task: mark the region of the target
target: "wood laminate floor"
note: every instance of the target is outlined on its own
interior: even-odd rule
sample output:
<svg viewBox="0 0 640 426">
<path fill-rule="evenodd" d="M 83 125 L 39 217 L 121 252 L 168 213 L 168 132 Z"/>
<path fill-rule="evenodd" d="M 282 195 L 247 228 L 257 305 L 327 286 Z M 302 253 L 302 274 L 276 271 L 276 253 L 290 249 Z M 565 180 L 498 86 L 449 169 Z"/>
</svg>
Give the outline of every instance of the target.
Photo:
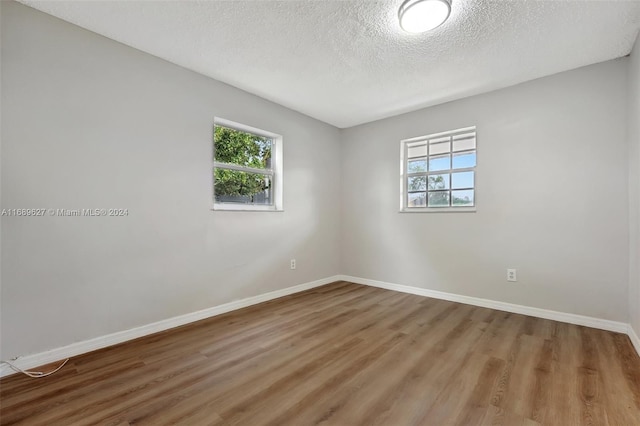
<svg viewBox="0 0 640 426">
<path fill-rule="evenodd" d="M 640 426 L 640 360 L 626 335 L 348 283 L 339 282 L 73 358 L 59 373 L 39 380 L 16 375 L 0 380 L 1 425 L 156 425 L 173 424 L 196 425 L 471 425 L 595 425 Z"/>
</svg>

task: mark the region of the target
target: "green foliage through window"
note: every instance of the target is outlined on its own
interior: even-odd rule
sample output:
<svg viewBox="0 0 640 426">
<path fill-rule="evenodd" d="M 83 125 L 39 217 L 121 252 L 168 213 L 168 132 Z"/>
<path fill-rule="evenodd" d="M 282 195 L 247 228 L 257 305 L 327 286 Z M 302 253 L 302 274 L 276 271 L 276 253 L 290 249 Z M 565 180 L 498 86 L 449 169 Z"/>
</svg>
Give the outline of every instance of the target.
<svg viewBox="0 0 640 426">
<path fill-rule="evenodd" d="M 446 208 L 475 207 L 475 181 L 477 152 L 475 127 L 469 127 L 448 132 L 444 132 L 401 141 L 401 154 L 403 158 L 403 176 L 401 209 L 412 209 L 425 211 Z"/>
<path fill-rule="evenodd" d="M 251 203 L 258 204 L 271 204 L 272 192 L 271 164 L 273 143 L 272 139 L 241 131 L 216 125 L 214 132 L 214 159 L 217 165 L 214 170 L 214 185 L 216 201 L 221 202 Z M 228 169 L 226 165 L 239 166 L 244 170 Z"/>
</svg>

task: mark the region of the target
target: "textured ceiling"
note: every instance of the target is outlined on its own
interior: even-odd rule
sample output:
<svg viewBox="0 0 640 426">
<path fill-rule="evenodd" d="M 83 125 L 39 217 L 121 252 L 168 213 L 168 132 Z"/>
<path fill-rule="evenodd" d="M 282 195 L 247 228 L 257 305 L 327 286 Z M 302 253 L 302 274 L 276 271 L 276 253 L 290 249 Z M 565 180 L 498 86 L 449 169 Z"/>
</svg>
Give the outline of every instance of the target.
<svg viewBox="0 0 640 426">
<path fill-rule="evenodd" d="M 446 23 L 432 32 L 419 35 L 406 34 L 398 26 L 397 11 L 402 0 L 376 1 L 369 0 L 229 1 L 50 1 L 19 0 L 25 4 L 95 32 L 342 128 L 480 93 L 586 65 L 628 55 L 640 27 L 640 1 L 615 1 L 453 0 L 452 14 Z"/>
</svg>

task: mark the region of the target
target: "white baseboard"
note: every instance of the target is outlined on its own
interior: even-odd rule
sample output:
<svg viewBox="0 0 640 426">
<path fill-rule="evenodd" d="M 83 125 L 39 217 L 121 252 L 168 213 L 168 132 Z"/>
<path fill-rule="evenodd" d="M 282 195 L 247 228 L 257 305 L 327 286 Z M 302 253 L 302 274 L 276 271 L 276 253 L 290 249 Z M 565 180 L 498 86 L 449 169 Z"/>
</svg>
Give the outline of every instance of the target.
<svg viewBox="0 0 640 426">
<path fill-rule="evenodd" d="M 11 362 L 18 367 L 25 370 L 40 366 L 75 356 L 141 337 L 228 312 L 299 292 L 331 283 L 340 280 L 338 275 L 255 296 L 194 312 L 174 317 L 131 329 L 95 338 L 39 353 L 23 356 Z M 5 364 L 0 364 L 0 378 L 16 372 Z"/>
<path fill-rule="evenodd" d="M 339 280 L 397 291 L 407 293 L 466 304 L 499 310 L 579 325 L 611 331 L 627 334 L 630 328 L 627 323 L 619 322 L 574 314 L 567 313 L 497 301 L 438 291 L 415 287 L 390 283 L 368 279 L 343 275 L 339 275 Z"/>
<path fill-rule="evenodd" d="M 640 356 L 640 338 L 629 324 L 579 315 L 461 295 L 409 286 L 344 275 L 337 275 L 331 277 L 251 297 L 164 320 L 127 330 L 95 338 L 39 353 L 20 357 L 12 363 L 23 369 L 29 369 L 148 335 L 207 318 L 331 283 L 337 281 L 345 281 L 407 293 L 515 313 L 553 320 L 627 334 L 636 350 Z M 0 364 L 0 378 L 15 373 L 8 365 Z"/>
<path fill-rule="evenodd" d="M 640 339 L 631 325 L 630 326 L 629 324 L 627 333 L 635 349 L 639 356 L 640 356 Z"/>
</svg>

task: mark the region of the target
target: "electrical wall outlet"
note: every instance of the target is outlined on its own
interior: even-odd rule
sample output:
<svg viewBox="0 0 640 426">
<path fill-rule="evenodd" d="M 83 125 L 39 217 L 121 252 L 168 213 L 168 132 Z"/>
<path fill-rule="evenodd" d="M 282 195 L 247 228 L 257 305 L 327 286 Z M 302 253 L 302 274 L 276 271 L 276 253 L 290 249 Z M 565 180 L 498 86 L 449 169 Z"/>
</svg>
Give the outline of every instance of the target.
<svg viewBox="0 0 640 426">
<path fill-rule="evenodd" d="M 516 269 L 507 269 L 507 281 L 512 282 L 516 282 L 517 280 L 517 274 Z"/>
<path fill-rule="evenodd" d="M 296 259 L 291 259 L 290 262 L 290 268 L 291 270 L 295 270 L 296 268 Z"/>
</svg>

